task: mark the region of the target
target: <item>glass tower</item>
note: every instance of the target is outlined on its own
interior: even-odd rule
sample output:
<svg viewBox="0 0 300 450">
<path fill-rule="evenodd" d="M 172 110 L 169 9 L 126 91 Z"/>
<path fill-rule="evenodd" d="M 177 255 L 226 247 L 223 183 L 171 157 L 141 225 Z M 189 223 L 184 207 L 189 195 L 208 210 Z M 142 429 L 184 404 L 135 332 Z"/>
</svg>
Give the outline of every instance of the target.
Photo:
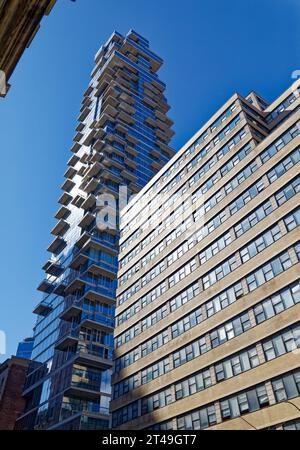
<svg viewBox="0 0 300 450">
<path fill-rule="evenodd" d="M 19 342 L 17 349 L 16 356 L 20 358 L 32 359 L 31 358 L 32 352 L 34 344 L 34 338 L 30 337 L 29 338 L 25 338 L 23 341 Z"/>
<path fill-rule="evenodd" d="M 42 268 L 46 274 L 38 289 L 44 294 L 34 311 L 38 318 L 34 328 L 34 346 L 24 391 L 27 406 L 15 425 L 19 429 L 100 429 L 109 427 L 109 407 L 111 391 L 111 379 L 117 267 L 118 263 L 118 229 L 99 229 L 96 223 L 98 196 L 105 193 L 118 197 L 119 186 L 126 186 L 129 196 L 139 191 L 175 153 L 168 145 L 173 134 L 171 120 L 165 115 L 169 109 L 164 93 L 165 85 L 156 74 L 163 61 L 150 50 L 148 41 L 131 29 L 125 37 L 115 31 L 96 55 L 92 79 L 84 95 L 72 148 L 59 201 L 60 206 L 55 215 L 57 222 L 51 232 L 55 237 L 47 249 L 52 255 Z"/>
</svg>

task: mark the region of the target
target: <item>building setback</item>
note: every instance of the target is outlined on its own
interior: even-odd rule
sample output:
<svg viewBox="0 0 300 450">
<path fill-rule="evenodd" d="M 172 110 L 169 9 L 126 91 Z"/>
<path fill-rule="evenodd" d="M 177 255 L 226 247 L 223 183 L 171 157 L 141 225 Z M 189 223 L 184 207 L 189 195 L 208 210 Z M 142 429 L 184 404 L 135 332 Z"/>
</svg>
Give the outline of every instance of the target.
<svg viewBox="0 0 300 450">
<path fill-rule="evenodd" d="M 41 21 L 46 14 L 48 16 L 57 0 L 0 0 L 0 71 L 4 72 L 6 80 L 6 86 L 0 85 L 0 96 L 5 96 L 6 92 L 10 86 L 8 82 L 14 70 L 25 50 L 30 44 L 34 38 L 40 26 Z"/>
<path fill-rule="evenodd" d="M 24 392 L 26 403 L 24 413 L 17 422 L 17 429 L 100 429 L 109 427 L 109 405 L 111 390 L 111 376 L 115 307 L 118 241 L 118 229 L 99 229 L 96 223 L 97 208 L 96 201 L 101 194 L 111 195 L 113 199 L 118 198 L 119 186 L 126 186 L 129 195 L 136 193 L 153 177 L 175 152 L 168 146 L 173 133 L 171 129 L 172 121 L 165 115 L 169 109 L 164 93 L 165 84 L 161 82 L 156 73 L 162 64 L 162 59 L 150 50 L 148 41 L 132 30 L 124 37 L 116 31 L 96 55 L 92 79 L 84 95 L 72 148 L 59 201 L 60 205 L 55 215 L 57 222 L 51 232 L 55 237 L 47 249 L 52 255 L 43 267 L 47 275 L 38 288 L 44 294 L 34 311 L 38 316 L 34 331 L 34 346 Z"/>
<path fill-rule="evenodd" d="M 12 357 L 3 362 L 0 366 L 0 430 L 14 430 L 15 422 L 18 416 L 23 410 L 25 404 L 25 400 L 22 396 L 22 391 L 24 386 L 29 360 L 13 356 Z"/>
<path fill-rule="evenodd" d="M 235 93 L 150 182 L 122 212 L 117 298 L 115 340 L 115 371 L 113 375 L 112 425 L 114 429 L 152 429 L 159 430 L 300 428 L 300 366 L 299 362 L 300 310 L 300 205 L 300 179 L 299 170 L 300 148 L 300 83 L 299 79 L 270 105 L 253 91 L 246 98 Z"/>
</svg>

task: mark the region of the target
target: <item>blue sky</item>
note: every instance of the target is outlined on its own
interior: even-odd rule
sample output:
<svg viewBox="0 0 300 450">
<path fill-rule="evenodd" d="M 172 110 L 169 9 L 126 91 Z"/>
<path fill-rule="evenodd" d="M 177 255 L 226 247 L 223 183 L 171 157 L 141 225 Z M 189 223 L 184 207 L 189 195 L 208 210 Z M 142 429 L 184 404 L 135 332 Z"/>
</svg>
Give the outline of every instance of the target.
<svg viewBox="0 0 300 450">
<path fill-rule="evenodd" d="M 0 136 L 2 167 L 0 180 L 2 196 L 2 219 L 0 223 L 1 255 L 0 263 L 1 285 L 0 329 L 5 331 L 7 338 L 7 356 L 15 352 L 18 341 L 31 334 L 35 318 L 31 311 L 40 298 L 36 288 L 43 275 L 41 268 L 48 256 L 45 250 L 51 240 L 50 230 L 55 222 L 53 216 L 58 208 L 57 202 L 76 126 L 82 95 L 88 84 L 94 55 L 102 43 L 116 30 L 124 34 L 132 28 L 149 39 L 152 49 L 166 61 L 160 72 L 161 79 L 167 83 L 166 94 L 171 108 L 170 115 L 175 122 L 173 146 L 177 149 L 236 91 L 245 95 L 252 89 L 271 101 L 292 82 L 291 72 L 300 68 L 300 5 L 298 0 L 147 0 L 78 0 L 74 3 L 69 0 L 58 0 L 50 16 L 44 19 L 41 28 L 31 46 L 24 54 L 11 80 L 12 87 L 6 99 L 0 99 Z"/>
</svg>

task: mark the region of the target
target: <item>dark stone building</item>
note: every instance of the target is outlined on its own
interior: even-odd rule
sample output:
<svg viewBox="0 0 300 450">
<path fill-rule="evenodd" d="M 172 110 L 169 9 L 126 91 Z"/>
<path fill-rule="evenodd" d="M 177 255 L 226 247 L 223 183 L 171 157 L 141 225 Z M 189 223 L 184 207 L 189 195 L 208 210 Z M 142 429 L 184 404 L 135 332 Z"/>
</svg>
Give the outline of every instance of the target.
<svg viewBox="0 0 300 450">
<path fill-rule="evenodd" d="M 25 404 L 25 400 L 22 396 L 22 392 L 24 385 L 29 360 L 13 356 L 0 365 L 0 430 L 14 429 L 16 419 L 23 410 Z"/>
</svg>

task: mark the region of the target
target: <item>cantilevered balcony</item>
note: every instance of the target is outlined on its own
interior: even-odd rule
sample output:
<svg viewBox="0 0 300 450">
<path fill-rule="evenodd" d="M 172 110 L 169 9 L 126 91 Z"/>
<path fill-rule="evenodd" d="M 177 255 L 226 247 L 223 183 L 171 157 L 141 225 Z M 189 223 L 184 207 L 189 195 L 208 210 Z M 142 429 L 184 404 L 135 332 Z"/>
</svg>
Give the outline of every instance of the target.
<svg viewBox="0 0 300 450">
<path fill-rule="evenodd" d="M 89 194 L 88 196 L 82 204 L 81 206 L 84 211 L 88 210 L 96 206 L 96 202 L 97 200 L 95 195 L 93 194 Z"/>
<path fill-rule="evenodd" d="M 127 102 L 121 102 L 119 106 L 119 109 L 123 110 L 124 112 L 129 114 L 131 115 L 135 113 L 136 112 L 135 108 L 134 108 L 126 103 Z"/>
<path fill-rule="evenodd" d="M 61 323 L 61 328 L 59 337 L 55 344 L 55 348 L 59 350 L 64 350 L 71 346 L 76 344 L 79 340 L 79 327 L 73 328 L 71 322 Z"/>
<path fill-rule="evenodd" d="M 64 303 L 64 309 L 59 316 L 59 318 L 65 321 L 69 321 L 74 318 L 79 316 L 81 314 L 83 306 L 83 302 L 82 297 L 78 298 L 74 295 L 69 295 L 65 297 Z"/>
<path fill-rule="evenodd" d="M 95 162 L 89 167 L 85 175 L 84 180 L 91 178 L 97 175 L 103 169 L 103 165 L 99 162 Z"/>
<path fill-rule="evenodd" d="M 126 165 L 128 165 L 130 167 L 134 169 L 137 167 L 137 164 L 133 159 L 127 158 L 125 160 Z"/>
<path fill-rule="evenodd" d="M 56 213 L 54 217 L 59 220 L 60 219 L 64 219 L 68 218 L 68 217 L 71 213 L 70 209 L 62 205 Z"/>
<path fill-rule="evenodd" d="M 135 123 L 135 119 L 129 114 L 123 111 L 120 111 L 117 117 L 120 120 L 128 124 L 129 125 L 133 125 Z"/>
<path fill-rule="evenodd" d="M 59 248 L 63 248 L 63 247 L 66 243 L 64 239 L 62 237 L 58 236 L 51 242 L 52 243 L 48 246 L 47 251 L 48 251 L 52 253 L 56 253 Z"/>
<path fill-rule="evenodd" d="M 158 149 L 154 148 L 153 147 L 150 151 L 150 155 L 154 157 L 154 158 L 158 158 L 158 160 L 161 156 L 161 152 Z"/>
<path fill-rule="evenodd" d="M 51 293 L 53 291 L 54 287 L 53 280 L 51 279 L 46 278 L 42 280 L 40 284 L 39 284 L 37 289 L 42 292 L 49 293 Z"/>
<path fill-rule="evenodd" d="M 100 139 L 97 139 L 93 145 L 92 149 L 98 152 L 100 152 L 104 146 L 105 145 L 105 141 Z"/>
<path fill-rule="evenodd" d="M 144 96 L 143 100 L 142 98 L 143 103 L 144 103 L 148 106 L 149 106 L 154 109 L 157 108 L 157 103 L 148 97 L 146 96 Z"/>
<path fill-rule="evenodd" d="M 111 97 L 110 105 L 109 103 L 106 103 L 110 100 L 109 99 L 108 97 L 105 101 L 106 105 L 102 105 L 103 107 L 103 113 L 114 118 L 118 113 L 118 109 L 115 108 L 111 103 L 114 103 L 114 105 L 117 105 L 118 102 L 116 100 Z"/>
<path fill-rule="evenodd" d="M 129 153 L 134 156 L 137 156 L 138 155 L 138 151 L 132 146 L 127 144 L 125 148 L 125 151 Z"/>
<path fill-rule="evenodd" d="M 97 402 L 83 402 L 82 405 L 77 402 L 73 405 L 71 401 L 63 402 L 60 407 L 55 408 L 51 410 L 51 417 L 48 409 L 46 410 L 40 426 L 36 426 L 35 429 L 43 429 L 54 430 L 63 426 L 67 426 L 71 422 L 75 424 L 73 429 L 103 429 L 103 420 L 109 421 L 109 410 L 100 406 Z M 88 418 L 93 418 L 92 428 L 88 428 Z M 97 418 L 99 421 L 99 426 L 95 425 Z"/>
<path fill-rule="evenodd" d="M 84 298 L 86 298 L 95 301 L 103 302 L 112 305 L 116 304 L 115 303 L 115 292 L 110 289 L 109 289 L 102 287 L 90 285 L 86 285 L 85 289 Z"/>
<path fill-rule="evenodd" d="M 50 259 L 50 260 L 47 261 L 43 267 L 43 269 L 47 274 L 52 275 L 56 277 L 61 275 L 64 270 L 64 268 L 61 264 L 60 262 L 56 261 Z"/>
<path fill-rule="evenodd" d="M 70 263 L 70 268 L 73 269 L 77 269 L 81 266 L 88 261 L 89 257 L 83 250 L 78 250 L 72 257 L 72 259 Z"/>
<path fill-rule="evenodd" d="M 157 126 L 157 124 L 156 120 L 151 117 L 147 117 L 145 120 L 145 123 L 149 125 L 154 128 L 158 127 Z"/>
<path fill-rule="evenodd" d="M 74 358 L 74 362 L 84 366 L 85 365 L 89 367 L 93 367 L 101 369 L 107 369 L 112 367 L 113 365 L 112 355 L 108 354 L 108 350 L 102 347 L 90 344 L 82 345 L 84 344 L 78 344 L 76 353 Z M 99 350 L 96 351 L 97 347 Z"/>
<path fill-rule="evenodd" d="M 170 137 L 165 133 L 159 129 L 156 129 L 155 132 L 156 136 L 162 141 L 165 143 L 168 143 L 170 141 Z"/>
<path fill-rule="evenodd" d="M 108 121 L 112 121 L 112 119 L 109 115 L 105 113 L 101 113 L 101 114 L 98 120 L 97 124 L 97 128 L 102 128 Z"/>
<path fill-rule="evenodd" d="M 87 146 L 91 145 L 92 140 L 93 140 L 96 133 L 96 131 L 93 127 L 92 130 L 91 128 L 87 134 L 86 134 L 84 139 L 83 141 L 83 145 Z"/>
<path fill-rule="evenodd" d="M 75 183 L 70 179 L 66 179 L 64 183 L 61 185 L 61 189 L 67 192 L 71 192 L 70 191 L 75 185 Z"/>
<path fill-rule="evenodd" d="M 51 233 L 52 234 L 56 236 L 61 236 L 70 228 L 70 224 L 63 219 L 60 219 L 54 227 L 52 228 Z"/>
<path fill-rule="evenodd" d="M 83 106 L 83 109 L 77 119 L 79 123 L 80 122 L 83 122 L 89 114 L 91 111 L 91 109 L 87 106 Z"/>
<path fill-rule="evenodd" d="M 78 194 L 77 194 L 72 201 L 72 204 L 77 207 L 80 208 L 85 199 L 82 195 Z"/>
<path fill-rule="evenodd" d="M 88 232 L 84 232 L 81 236 L 76 243 L 77 252 L 74 254 L 73 259 L 77 257 L 78 253 L 82 252 L 83 253 L 87 251 L 90 247 L 100 251 L 103 250 L 115 256 L 118 252 L 114 243 L 109 241 L 102 237 L 99 237 Z"/>
<path fill-rule="evenodd" d="M 53 308 L 50 303 L 45 299 L 38 303 L 38 304 L 33 311 L 33 313 L 41 316 L 45 316 L 49 314 L 52 310 Z"/>
<path fill-rule="evenodd" d="M 165 123 L 170 127 L 175 123 L 165 115 L 165 114 L 158 110 L 156 110 L 155 113 L 156 117 L 161 121 Z"/>
<path fill-rule="evenodd" d="M 135 104 L 135 100 L 132 97 L 132 96 L 124 92 L 122 92 L 119 96 L 119 98 L 128 104 L 132 105 Z"/>
<path fill-rule="evenodd" d="M 84 93 L 84 97 L 89 97 L 93 90 L 93 86 L 90 84 Z"/>
<path fill-rule="evenodd" d="M 163 167 L 164 163 L 165 162 L 152 161 L 150 165 L 152 169 L 155 169 L 153 170 L 158 171 Z"/>
<path fill-rule="evenodd" d="M 114 277 L 117 271 L 117 265 L 115 266 L 107 263 L 103 260 L 99 260 L 97 261 L 90 259 L 87 265 L 87 269 L 88 269 L 90 273 L 92 273 L 97 276 L 99 275 L 103 275 L 103 274 L 110 277 Z"/>
<path fill-rule="evenodd" d="M 92 313 L 83 312 L 81 320 L 80 325 L 90 327 L 94 329 L 101 330 L 105 329 L 104 330 L 108 332 L 113 332 L 114 326 L 114 321 L 112 318 L 106 317 L 105 316 Z"/>
<path fill-rule="evenodd" d="M 95 219 L 95 215 L 90 212 L 87 212 L 83 217 L 79 223 L 78 226 L 81 228 L 87 228 Z"/>
<path fill-rule="evenodd" d="M 95 191 L 98 186 L 99 182 L 100 181 L 96 178 L 95 177 L 91 178 L 89 182 L 82 188 L 81 189 L 85 191 L 88 194 Z"/>
<path fill-rule="evenodd" d="M 157 141 L 157 145 L 164 151 L 169 154 L 170 157 L 174 156 L 175 153 L 173 149 L 172 149 L 166 144 L 160 141 Z"/>
<path fill-rule="evenodd" d="M 65 178 L 72 179 L 75 175 L 77 171 L 76 172 L 76 168 L 75 170 L 74 167 L 69 166 L 67 170 L 65 171 L 64 176 Z"/>
<path fill-rule="evenodd" d="M 131 181 L 135 181 L 137 180 L 137 176 L 130 171 L 129 169 L 125 168 L 121 173 L 121 175 L 122 177 L 127 179 Z"/>
<path fill-rule="evenodd" d="M 72 381 L 70 386 L 64 391 L 64 395 L 70 397 L 68 396 L 72 397 L 75 396 L 76 398 L 80 398 L 84 400 L 88 399 L 94 401 L 92 400 L 96 401 L 99 397 L 100 393 L 100 387 L 96 388 L 96 387 L 92 388 L 92 386 L 93 385 L 82 382 L 78 382 Z"/>
<path fill-rule="evenodd" d="M 68 161 L 67 164 L 72 167 L 74 167 L 79 160 L 79 157 L 78 156 L 74 154 Z"/>
<path fill-rule="evenodd" d="M 82 132 L 77 132 L 73 139 L 75 142 L 76 143 L 79 145 L 78 143 L 80 142 L 84 135 Z M 70 150 L 73 151 L 75 153 L 77 152 L 73 150 L 73 148 Z"/>
<path fill-rule="evenodd" d="M 92 99 L 88 96 L 86 96 L 83 101 L 82 104 L 82 108 L 87 107 L 89 107 L 92 103 Z"/>
<path fill-rule="evenodd" d="M 72 195 L 68 194 L 70 193 L 64 192 L 59 199 L 58 202 L 63 205 L 66 206 L 70 203 L 72 199 Z"/>
</svg>

